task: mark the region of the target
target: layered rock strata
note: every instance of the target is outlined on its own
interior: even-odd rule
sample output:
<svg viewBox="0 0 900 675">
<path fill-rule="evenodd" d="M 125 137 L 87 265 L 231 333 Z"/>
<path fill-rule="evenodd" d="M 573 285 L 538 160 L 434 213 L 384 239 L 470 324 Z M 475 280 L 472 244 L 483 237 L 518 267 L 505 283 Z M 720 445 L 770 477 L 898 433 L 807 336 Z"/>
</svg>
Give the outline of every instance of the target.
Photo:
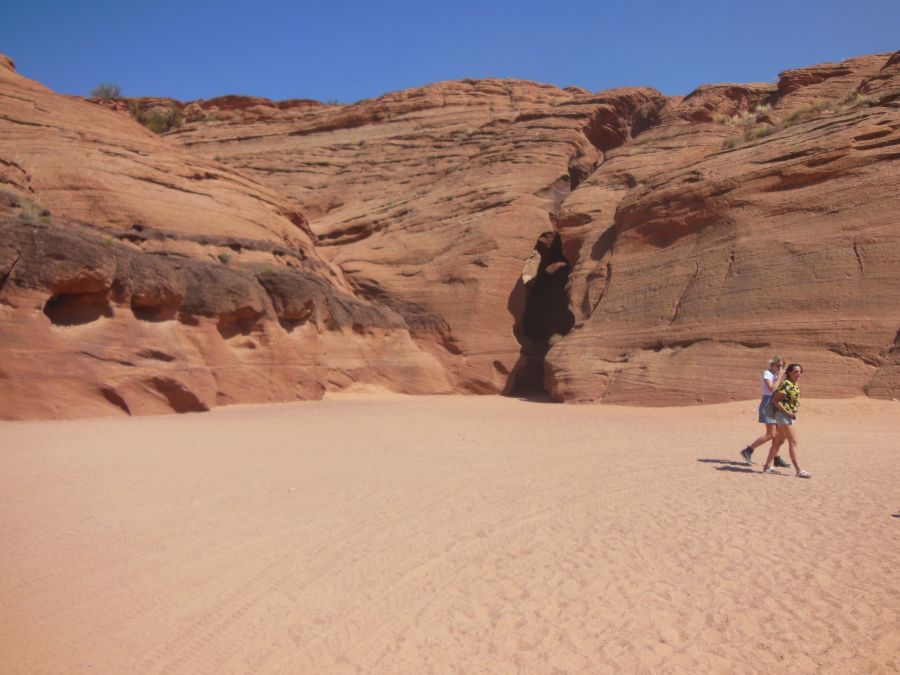
<svg viewBox="0 0 900 675">
<path fill-rule="evenodd" d="M 782 73 L 778 85 L 704 87 L 663 109 L 658 124 L 631 144 L 610 152 L 605 163 L 562 203 L 559 224 L 572 258 L 577 258 L 570 289 L 577 327 L 548 354 L 547 387 L 556 399 L 651 404 L 710 402 L 752 395 L 746 383 L 763 368 L 768 354 L 778 352 L 805 365 L 807 390 L 819 396 L 898 395 L 897 342 L 900 325 L 900 233 L 896 185 L 900 184 L 900 116 L 896 56 L 882 55 Z"/>
<path fill-rule="evenodd" d="M 516 334 L 525 312 L 525 288 L 517 281 L 524 261 L 542 233 L 553 227 L 550 216 L 568 194 L 603 162 L 606 152 L 623 144 L 649 126 L 666 100 L 658 91 L 642 88 L 615 90 L 598 94 L 510 80 L 445 82 L 347 106 L 262 107 L 257 99 L 248 100 L 246 119 L 228 98 L 221 109 L 217 100 L 185 106 L 186 116 L 195 118 L 165 138 L 189 150 L 224 163 L 285 195 L 311 219 L 321 255 L 342 269 L 358 292 L 403 314 L 416 340 L 443 346 L 442 362 L 457 391 L 496 393 L 516 388 L 511 376 L 522 356 Z M 192 111 L 199 106 L 218 121 L 206 122 Z"/>
<path fill-rule="evenodd" d="M 406 321 L 393 310 L 357 297 L 339 268 L 320 259 L 304 216 L 289 201 L 253 179 L 178 149 L 134 121 L 128 112 L 110 111 L 83 101 L 57 95 L 15 73 L 9 63 L 0 68 L 0 395 L 3 418 L 52 417 L 197 411 L 225 403 L 279 401 L 320 397 L 326 389 L 369 383 L 417 393 L 451 391 L 439 363 L 412 341 Z"/>
<path fill-rule="evenodd" d="M 776 83 L 706 85 L 681 98 L 638 87 L 597 93 L 511 80 L 445 82 L 344 106 L 235 96 L 185 103 L 164 99 L 93 101 L 58 96 L 0 64 L 0 253 L 0 348 L 4 353 L 0 392 L 14 417 L 192 410 L 232 402 L 318 397 L 327 389 L 367 384 L 408 392 L 534 393 L 539 386 L 559 401 L 596 401 L 664 405 L 752 398 L 759 372 L 773 351 L 805 364 L 807 391 L 816 396 L 900 395 L 897 207 L 900 71 L 898 53 L 786 71 Z M 174 112 L 161 137 L 139 125 Z"/>
<path fill-rule="evenodd" d="M 309 215 L 325 256 L 342 267 L 356 286 L 392 303 L 411 301 L 434 318 L 438 337 L 459 358 L 446 364 L 459 390 L 513 392 L 523 359 L 534 366 L 536 352 L 521 341 L 528 287 L 514 275 L 548 222 L 558 231 L 571 269 L 567 289 L 577 328 L 554 342 L 546 358 L 545 389 L 557 400 L 659 404 L 709 402 L 754 396 L 753 382 L 772 350 L 810 361 L 808 385 L 818 396 L 893 395 L 898 387 L 893 364 L 897 331 L 897 197 L 887 186 L 896 181 L 897 55 L 881 54 L 783 72 L 777 83 L 706 85 L 681 99 L 641 88 L 596 94 L 496 80 L 443 83 L 352 105 L 286 108 L 250 99 L 246 119 L 232 98 L 221 113 L 215 100 L 196 104 L 224 121 L 208 124 L 199 116 L 168 138 L 189 149 L 219 159 L 279 191 Z"/>
</svg>

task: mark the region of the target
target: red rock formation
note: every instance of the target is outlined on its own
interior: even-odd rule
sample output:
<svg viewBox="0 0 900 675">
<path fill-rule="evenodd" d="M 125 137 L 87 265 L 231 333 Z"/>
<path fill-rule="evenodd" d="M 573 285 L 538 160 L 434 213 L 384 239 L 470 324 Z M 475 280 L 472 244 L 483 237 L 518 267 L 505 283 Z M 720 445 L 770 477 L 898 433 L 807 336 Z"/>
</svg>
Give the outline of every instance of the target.
<svg viewBox="0 0 900 675">
<path fill-rule="evenodd" d="M 522 263 L 540 234 L 551 227 L 550 217 L 568 193 L 603 161 L 604 152 L 623 143 L 648 126 L 664 98 L 652 89 L 629 89 L 593 94 L 508 79 L 442 83 L 345 106 L 268 108 L 270 116 L 261 121 L 258 101 L 251 102 L 247 119 L 232 117 L 223 122 L 189 122 L 166 138 L 194 152 L 213 157 L 288 196 L 312 221 L 323 256 L 342 268 L 360 294 L 391 307 L 405 317 L 414 337 L 439 356 L 456 390 L 489 393 L 504 391 L 521 355 L 514 329 L 524 316 L 524 289 L 516 285 Z"/>
<path fill-rule="evenodd" d="M 647 404 L 707 402 L 750 397 L 750 383 L 770 352 L 786 353 L 789 359 L 806 363 L 806 386 L 818 396 L 897 395 L 897 336 L 900 326 L 898 258 L 897 194 L 886 186 L 900 183 L 900 117 L 895 100 L 900 78 L 883 75 L 891 60 L 885 55 L 784 73 L 777 93 L 743 90 L 739 110 L 734 97 L 706 87 L 665 109 L 658 124 L 632 145 L 622 147 L 561 205 L 566 218 L 562 232 L 578 255 L 570 290 L 579 325 L 548 354 L 547 387 L 558 400 L 595 400 Z M 877 81 L 880 104 L 860 104 L 854 93 Z M 767 127 L 768 107 L 786 124 Z M 721 124 L 710 123 L 714 114 L 729 116 L 746 113 Z M 737 140 L 735 147 L 723 149 L 726 134 Z"/>
<path fill-rule="evenodd" d="M 320 259 L 304 216 L 284 198 L 248 177 L 178 149 L 136 123 L 126 107 L 118 111 L 54 93 L 17 75 L 6 61 L 0 75 L 0 257 L 0 417 L 72 417 L 119 412 L 133 414 L 203 410 L 223 403 L 276 401 L 319 397 L 326 388 L 368 382 L 415 392 L 449 391 L 439 365 L 413 343 L 404 320 L 390 309 L 357 299 L 340 269 Z"/>
<path fill-rule="evenodd" d="M 3 367 L 0 394 L 21 403 L 37 377 L 38 360 L 54 364 L 41 404 L 26 402 L 12 416 L 200 409 L 225 402 L 316 396 L 324 389 L 368 382 L 410 392 L 513 392 L 544 372 L 544 388 L 558 400 L 659 404 L 707 402 L 754 397 L 756 374 L 773 350 L 805 363 L 807 388 L 817 396 L 900 394 L 897 210 L 900 57 L 886 54 L 784 72 L 777 84 L 706 85 L 682 99 L 639 88 L 593 93 L 509 80 L 446 82 L 344 106 L 232 96 L 184 104 L 164 99 L 91 103 L 55 95 L 0 64 L 0 87 L 15 94 L 0 100 L 0 178 L 9 191 L 0 250 L 0 350 L 30 356 L 32 367 Z M 181 124 L 161 137 L 141 128 L 130 115 L 177 107 Z M 520 276 L 536 241 L 542 254 Z M 43 274 L 38 260 L 61 258 Z"/>
<path fill-rule="evenodd" d="M 806 378 L 820 395 L 887 394 L 897 387 L 884 372 L 898 324 L 888 301 L 898 282 L 887 264 L 895 247 L 889 216 L 896 199 L 883 185 L 897 170 L 892 154 L 863 148 L 868 134 L 884 134 L 887 144 L 893 143 L 896 56 L 878 55 L 784 72 L 777 84 L 706 85 L 686 97 L 665 99 L 651 90 L 626 90 L 595 95 L 508 81 L 444 83 L 342 107 L 308 108 L 270 116 L 265 123 L 233 117 L 223 125 L 188 124 L 171 140 L 247 172 L 286 195 L 309 216 L 327 257 L 342 267 L 357 286 L 394 305 L 409 301 L 432 317 L 433 339 L 454 347 L 445 364 L 460 390 L 509 391 L 517 357 L 509 333 L 518 334 L 526 307 L 526 287 L 509 282 L 549 219 L 563 236 L 563 250 L 572 265 L 568 293 L 580 326 L 550 350 L 546 387 L 559 400 L 609 400 L 655 404 L 723 400 L 754 395 L 751 383 L 770 349 L 788 350 L 823 364 Z M 786 282 L 768 280 L 769 273 L 798 259 L 830 262 L 836 250 L 860 252 L 864 240 L 866 253 L 842 255 L 849 267 L 826 283 L 819 271 L 803 271 L 803 320 L 773 320 L 790 306 L 775 301 Z M 707 364 L 722 365 L 713 385 L 703 381 Z M 858 285 L 867 299 L 860 303 L 851 290 Z M 888 100 L 873 106 L 875 90 Z"/>
</svg>

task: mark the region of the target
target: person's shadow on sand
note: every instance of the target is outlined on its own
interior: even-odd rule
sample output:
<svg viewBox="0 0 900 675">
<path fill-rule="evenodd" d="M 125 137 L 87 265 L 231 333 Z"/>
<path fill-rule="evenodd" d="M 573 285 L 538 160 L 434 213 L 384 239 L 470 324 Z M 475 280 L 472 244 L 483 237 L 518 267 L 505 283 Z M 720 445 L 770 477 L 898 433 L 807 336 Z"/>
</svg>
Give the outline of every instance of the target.
<svg viewBox="0 0 900 675">
<path fill-rule="evenodd" d="M 702 463 L 713 463 L 721 465 L 715 468 L 720 471 L 726 471 L 744 473 L 758 473 L 747 466 L 746 463 L 739 461 L 722 459 L 705 458 L 696 460 Z"/>
</svg>

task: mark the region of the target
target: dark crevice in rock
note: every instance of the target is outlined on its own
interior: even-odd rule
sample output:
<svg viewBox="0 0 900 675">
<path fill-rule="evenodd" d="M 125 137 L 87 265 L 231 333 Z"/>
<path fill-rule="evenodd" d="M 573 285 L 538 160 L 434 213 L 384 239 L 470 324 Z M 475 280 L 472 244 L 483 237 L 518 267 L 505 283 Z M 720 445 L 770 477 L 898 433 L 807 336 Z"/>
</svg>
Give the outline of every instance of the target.
<svg viewBox="0 0 900 675">
<path fill-rule="evenodd" d="M 863 263 L 860 253 L 858 243 L 857 241 L 854 241 L 852 247 L 860 274 L 864 274 L 864 270 Z"/>
<path fill-rule="evenodd" d="M 162 377 L 154 377 L 151 381 L 152 386 L 161 394 L 165 397 L 171 407 L 176 413 L 195 412 L 204 412 L 209 410 L 209 407 L 184 385 L 174 379 Z"/>
<path fill-rule="evenodd" d="M 451 335 L 442 335 L 441 345 L 450 353 L 458 356 L 463 354 L 463 350 L 459 347 L 455 338 Z"/>
<path fill-rule="evenodd" d="M 132 304 L 132 310 L 135 317 L 140 320 L 151 322 L 160 322 L 168 320 L 174 320 L 177 316 L 177 308 L 168 309 L 157 307 L 140 307 Z"/>
<path fill-rule="evenodd" d="M 288 319 L 280 317 L 278 319 L 279 323 L 283 329 L 287 332 L 292 332 L 297 328 L 307 323 L 308 319 Z"/>
<path fill-rule="evenodd" d="M 515 319 L 513 331 L 521 347 L 519 360 L 507 378 L 503 394 L 546 400 L 547 394 L 544 387 L 544 362 L 549 349 L 559 340 L 571 331 L 575 323 L 574 316 L 569 306 L 567 287 L 570 270 L 570 264 L 563 253 L 561 238 L 557 232 L 547 231 L 539 237 L 532 255 L 510 296 L 508 306 Z"/>
<path fill-rule="evenodd" d="M 659 340 L 655 343 L 646 348 L 649 351 L 660 352 L 664 349 L 684 349 L 702 343 L 715 342 L 712 338 L 705 337 L 701 338 L 691 338 L 678 340 L 668 341 Z"/>
<path fill-rule="evenodd" d="M 343 245 L 360 241 L 369 237 L 387 227 L 387 222 L 380 222 L 376 220 L 370 223 L 352 226 L 344 228 L 338 228 L 329 232 L 318 234 L 318 242 L 320 246 L 330 246 Z"/>
<path fill-rule="evenodd" d="M 151 294 L 137 294 L 132 296 L 130 304 L 134 316 L 139 320 L 151 322 L 159 322 L 176 319 L 182 298 L 179 296 L 164 289 L 159 289 Z"/>
<path fill-rule="evenodd" d="M 227 340 L 240 334 L 246 336 L 252 333 L 262 318 L 263 314 L 250 308 L 242 308 L 236 312 L 220 316 L 217 325 L 217 329 L 221 336 Z"/>
<path fill-rule="evenodd" d="M 829 351 L 844 357 L 857 359 L 868 365 L 876 367 L 881 367 L 885 361 L 884 356 L 871 353 L 871 349 L 863 345 L 859 345 L 846 343 L 834 344 L 828 347 Z"/>
<path fill-rule="evenodd" d="M 148 176 L 134 176 L 129 176 L 129 177 L 136 180 L 149 183 L 173 190 L 199 196 L 211 198 L 209 194 L 186 189 L 179 186 L 173 183 Z"/>
<path fill-rule="evenodd" d="M 600 161 L 592 162 L 588 164 L 584 164 L 577 161 L 573 161 L 568 165 L 569 187 L 569 192 L 573 191 L 599 167 Z"/>
<path fill-rule="evenodd" d="M 103 317 L 110 318 L 113 314 L 108 299 L 108 290 L 94 292 L 76 293 L 61 293 L 53 295 L 45 304 L 43 311 L 54 325 L 67 326 L 81 325 L 93 322 Z"/>
<path fill-rule="evenodd" d="M 177 319 L 183 325 L 195 327 L 200 325 L 200 321 L 197 315 L 189 313 L 183 312 L 179 312 Z"/>
<path fill-rule="evenodd" d="M 22 254 L 17 254 L 10 264 L 7 270 L 0 277 L 0 293 L 2 291 L 9 278 L 11 277 L 14 270 Z"/>
<path fill-rule="evenodd" d="M 153 349 L 144 349 L 138 353 L 139 357 L 168 362 L 176 361 L 176 357 L 161 351 Z"/>
<path fill-rule="evenodd" d="M 99 361 L 107 363 L 113 363 L 129 367 L 133 367 L 136 364 L 126 359 L 120 359 L 103 356 L 86 350 L 81 350 L 77 353 Z"/>
<path fill-rule="evenodd" d="M 695 270 L 680 294 L 673 312 L 673 314 L 668 324 L 671 325 L 678 320 L 683 304 L 687 295 L 700 273 L 700 267 L 699 263 L 695 263 Z"/>
<path fill-rule="evenodd" d="M 756 349 L 766 348 L 771 346 L 771 343 L 767 341 L 753 341 L 743 340 L 727 341 L 721 341 L 725 343 L 733 342 L 733 343 L 747 348 Z"/>
<path fill-rule="evenodd" d="M 129 407 L 123 397 L 111 387 L 102 387 L 100 390 L 101 395 L 109 402 L 122 410 L 130 416 L 131 412 Z"/>
<path fill-rule="evenodd" d="M 617 237 L 616 225 L 610 225 L 598 238 L 592 247 L 590 255 L 591 259 L 599 262 L 606 261 L 605 267 L 602 272 L 598 271 L 589 275 L 588 280 L 593 283 L 603 279 L 603 285 L 597 297 L 591 302 L 589 293 L 585 293 L 581 304 L 582 312 L 586 318 L 592 315 L 607 294 L 613 276 L 612 255 L 613 248 Z"/>
</svg>

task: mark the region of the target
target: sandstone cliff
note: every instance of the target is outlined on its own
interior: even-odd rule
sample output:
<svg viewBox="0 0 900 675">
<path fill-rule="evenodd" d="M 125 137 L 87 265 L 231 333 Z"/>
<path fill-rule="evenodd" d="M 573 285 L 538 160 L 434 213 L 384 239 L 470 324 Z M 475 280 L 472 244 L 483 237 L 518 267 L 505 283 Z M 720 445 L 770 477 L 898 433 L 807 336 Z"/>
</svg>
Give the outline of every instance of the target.
<svg viewBox="0 0 900 675">
<path fill-rule="evenodd" d="M 579 324 L 548 356 L 547 385 L 556 399 L 649 403 L 708 402 L 748 396 L 749 365 L 761 370 L 770 351 L 806 365 L 805 385 L 818 396 L 898 395 L 897 364 L 900 299 L 898 196 L 889 186 L 900 184 L 900 118 L 896 56 L 881 55 L 783 73 L 777 86 L 719 86 L 702 88 L 664 109 L 657 124 L 631 145 L 618 149 L 562 206 L 561 230 L 577 263 L 570 296 Z"/>
<path fill-rule="evenodd" d="M 9 417 L 199 410 L 223 403 L 317 397 L 327 389 L 369 384 L 406 392 L 549 393 L 555 400 L 669 404 L 722 401 L 756 396 L 755 378 L 772 351 L 805 363 L 807 391 L 816 396 L 900 394 L 897 186 L 900 133 L 900 55 L 883 54 L 784 72 L 776 83 L 707 85 L 684 97 L 666 97 L 651 88 L 632 88 L 595 93 L 511 80 L 445 82 L 344 106 L 235 96 L 185 103 L 165 99 L 101 102 L 58 96 L 0 64 L 0 345 L 3 354 L 0 390 Z M 136 123 L 175 111 L 178 123 L 160 136 Z"/>
<path fill-rule="evenodd" d="M 357 291 L 402 313 L 416 338 L 444 346 L 443 363 L 458 391 L 493 393 L 513 389 L 512 372 L 521 367 L 519 342 L 527 292 L 519 278 L 522 265 L 540 235 L 553 227 L 550 217 L 570 191 L 604 162 L 604 153 L 647 128 L 665 99 L 652 89 L 631 89 L 594 94 L 516 81 L 484 80 L 442 83 L 348 106 L 261 108 L 257 100 L 248 100 L 248 120 L 229 98 L 224 111 L 215 100 L 189 105 L 185 111 L 194 119 L 166 138 L 196 153 L 217 159 L 284 194 L 311 218 L 322 255 L 345 271 Z M 209 124 L 192 111 L 197 105 L 218 119 Z"/>
<path fill-rule="evenodd" d="M 319 258 L 305 217 L 285 198 L 249 177 L 180 150 L 134 121 L 129 114 L 56 94 L 20 76 L 6 62 L 0 66 L 0 392 L 3 418 L 71 417 L 117 413 L 140 414 L 204 410 L 223 403 L 279 401 L 320 397 L 328 387 L 391 382 L 404 391 L 430 392 L 451 390 L 438 362 L 412 342 L 405 320 L 389 308 L 357 298 L 341 270 Z"/>
<path fill-rule="evenodd" d="M 309 217 L 323 256 L 339 265 L 357 288 L 396 307 L 414 325 L 424 311 L 430 318 L 428 331 L 452 353 L 445 364 L 458 390 L 494 392 L 544 387 L 556 400 L 662 404 L 718 401 L 755 396 L 754 380 L 773 350 L 807 362 L 808 387 L 819 396 L 896 395 L 898 261 L 897 195 L 888 186 L 897 183 L 898 55 L 882 54 L 783 72 L 777 83 L 706 85 L 682 98 L 665 97 L 650 88 L 591 93 L 574 88 L 563 90 L 524 82 L 492 80 L 441 83 L 347 106 L 284 106 L 248 98 L 245 111 L 234 97 L 186 105 L 192 121 L 167 138 L 196 153 L 219 160 L 284 194 Z M 558 231 L 566 261 L 565 292 L 558 293 L 560 275 L 526 284 L 518 273 L 542 232 Z M 554 309 L 567 301 L 573 322 Z M 544 325 L 535 330 L 535 313 L 545 315 Z"/>
</svg>

